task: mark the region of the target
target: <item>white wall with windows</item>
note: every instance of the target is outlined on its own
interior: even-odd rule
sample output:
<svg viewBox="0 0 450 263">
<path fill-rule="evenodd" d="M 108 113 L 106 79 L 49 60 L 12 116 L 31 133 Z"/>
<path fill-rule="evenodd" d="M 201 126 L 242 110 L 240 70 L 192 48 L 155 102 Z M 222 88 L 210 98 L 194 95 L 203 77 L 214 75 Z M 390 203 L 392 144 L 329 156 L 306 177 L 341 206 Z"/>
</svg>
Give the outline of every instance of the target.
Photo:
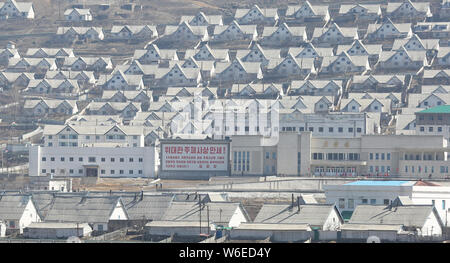
<svg viewBox="0 0 450 263">
<path fill-rule="evenodd" d="M 154 177 L 156 168 L 155 163 L 155 147 L 78 147 L 74 148 L 64 147 L 51 147 L 31 146 L 29 154 L 30 158 L 29 167 L 29 176 L 44 176 L 49 174 L 53 174 L 57 176 L 62 176 L 81 177 L 85 176 L 112 177 Z"/>
</svg>

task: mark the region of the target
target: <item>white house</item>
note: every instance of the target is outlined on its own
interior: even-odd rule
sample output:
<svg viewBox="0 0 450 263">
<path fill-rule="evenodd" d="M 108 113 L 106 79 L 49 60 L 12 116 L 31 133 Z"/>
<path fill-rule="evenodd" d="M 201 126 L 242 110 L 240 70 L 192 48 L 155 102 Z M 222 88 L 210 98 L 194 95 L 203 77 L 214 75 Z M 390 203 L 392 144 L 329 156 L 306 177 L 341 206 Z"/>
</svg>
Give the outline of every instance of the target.
<svg viewBox="0 0 450 263">
<path fill-rule="evenodd" d="M 186 21 L 189 25 L 196 26 L 208 26 L 219 25 L 223 25 L 222 15 L 206 15 L 202 12 L 199 12 L 197 15 L 193 16 L 181 16 L 180 20 L 180 24 L 181 24 Z"/>
<path fill-rule="evenodd" d="M 61 239 L 65 238 L 66 239 L 74 236 L 82 238 L 83 237 L 89 237 L 93 229 L 86 223 L 71 223 L 49 222 L 40 222 L 36 223 L 32 223 L 24 229 L 24 238 L 43 239 Z"/>
<path fill-rule="evenodd" d="M 120 26 L 116 25 L 111 28 L 110 37 L 110 39 L 119 40 L 125 40 L 134 39 L 143 40 L 147 40 L 158 37 L 158 33 L 156 27 L 157 26 L 149 25 L 126 25 Z"/>
<path fill-rule="evenodd" d="M 301 5 L 288 5 L 286 13 L 286 17 L 288 21 L 302 23 L 318 21 L 327 23 L 330 19 L 330 14 L 327 5 L 311 5 L 310 1 L 306 1 Z"/>
<path fill-rule="evenodd" d="M 243 9 L 237 8 L 235 14 L 234 18 L 239 24 L 244 25 L 253 24 L 258 24 L 275 25 L 279 19 L 278 12 L 277 8 L 263 8 L 263 9 L 256 5 L 253 5 L 253 7 L 249 9 Z"/>
<path fill-rule="evenodd" d="M 0 197 L 0 221 L 4 222 L 6 226 L 6 232 L 9 233 L 17 231 L 22 234 L 25 227 L 29 226 L 32 222 L 40 222 L 41 218 L 37 210 L 34 202 L 32 197 L 28 195 L 8 195 L 2 194 Z"/>
<path fill-rule="evenodd" d="M 214 32 L 212 37 L 211 42 L 221 43 L 225 42 L 242 41 L 248 41 L 250 42 L 256 40 L 258 35 L 256 25 L 239 25 L 235 20 L 231 24 L 222 26 L 214 26 Z"/>
<path fill-rule="evenodd" d="M 299 44 L 307 42 L 308 38 L 307 39 L 306 27 L 289 27 L 286 23 L 282 23 L 279 27 L 272 27 L 266 26 L 263 31 L 262 38 L 259 42 L 265 46 L 275 46 L 279 47 L 284 46 L 298 46 Z"/>
<path fill-rule="evenodd" d="M 329 47 L 333 45 L 340 44 L 351 44 L 355 40 L 359 39 L 358 31 L 356 27 L 341 27 L 334 23 L 327 27 L 315 27 L 311 41 L 315 46 L 325 47 Z"/>
<path fill-rule="evenodd" d="M 86 9 L 70 8 L 72 9 L 68 9 L 64 12 L 65 20 L 68 21 L 72 22 L 87 21 L 91 21 L 93 20 L 92 15 L 90 11 L 90 9 Z"/>
<path fill-rule="evenodd" d="M 429 2 L 413 2 L 409 0 L 405 0 L 402 2 L 389 2 L 386 11 L 386 15 L 392 19 L 398 19 L 396 20 L 403 19 L 409 21 L 413 20 L 417 21 L 418 20 L 423 21 L 427 18 L 434 16 L 431 11 Z"/>
<path fill-rule="evenodd" d="M 340 185 L 328 185 L 324 186 L 326 198 L 326 202 L 330 204 L 336 204 L 343 215 L 347 216 L 359 206 L 362 205 L 382 205 L 386 206 L 391 204 L 398 196 L 404 196 L 411 199 L 409 204 L 414 205 L 433 205 L 445 226 L 450 220 L 448 209 L 450 204 L 450 187 L 442 186 L 430 182 L 422 181 L 368 181 L 357 181 Z"/>
<path fill-rule="evenodd" d="M 411 23 L 394 23 L 388 18 L 386 21 L 380 24 L 369 24 L 366 34 L 365 38 L 369 41 L 381 41 L 387 39 L 394 39 L 398 38 L 401 39 L 412 36 L 412 32 Z"/>
<path fill-rule="evenodd" d="M 45 222 L 77 223 L 88 223 L 91 227 L 93 231 L 103 232 L 108 231 L 109 227 L 108 222 L 113 221 L 128 220 L 128 216 L 126 210 L 120 197 L 116 196 L 89 196 L 79 195 L 69 196 L 57 195 L 54 199 L 48 212 L 45 218 Z"/>
<path fill-rule="evenodd" d="M 33 4 L 32 2 L 18 2 L 14 0 L 8 0 L 5 2 L 0 2 L 0 17 L 3 17 L 7 19 L 10 18 L 18 18 L 33 19 L 35 18 L 35 14 Z"/>
</svg>

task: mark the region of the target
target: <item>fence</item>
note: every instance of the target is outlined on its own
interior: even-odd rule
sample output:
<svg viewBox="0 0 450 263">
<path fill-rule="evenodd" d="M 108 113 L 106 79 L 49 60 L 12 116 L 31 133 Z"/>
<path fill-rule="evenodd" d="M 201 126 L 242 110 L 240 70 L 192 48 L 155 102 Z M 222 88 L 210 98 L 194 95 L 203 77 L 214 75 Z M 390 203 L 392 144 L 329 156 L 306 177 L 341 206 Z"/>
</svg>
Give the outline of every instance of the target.
<svg viewBox="0 0 450 263">
<path fill-rule="evenodd" d="M 97 241 L 112 240 L 116 240 L 125 236 L 126 236 L 128 229 L 129 228 L 124 228 L 108 233 L 99 236 L 93 237 L 92 237 L 88 240 Z"/>
</svg>

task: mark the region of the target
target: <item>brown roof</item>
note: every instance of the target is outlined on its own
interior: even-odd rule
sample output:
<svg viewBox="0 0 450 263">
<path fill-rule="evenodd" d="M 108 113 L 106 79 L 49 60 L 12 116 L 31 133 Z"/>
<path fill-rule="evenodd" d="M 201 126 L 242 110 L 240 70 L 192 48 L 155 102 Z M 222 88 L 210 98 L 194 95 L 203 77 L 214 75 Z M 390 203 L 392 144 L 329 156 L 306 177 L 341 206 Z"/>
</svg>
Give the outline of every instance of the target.
<svg viewBox="0 0 450 263">
<path fill-rule="evenodd" d="M 441 186 L 439 185 L 434 183 L 423 181 L 418 181 L 413 185 L 416 186 Z"/>
</svg>

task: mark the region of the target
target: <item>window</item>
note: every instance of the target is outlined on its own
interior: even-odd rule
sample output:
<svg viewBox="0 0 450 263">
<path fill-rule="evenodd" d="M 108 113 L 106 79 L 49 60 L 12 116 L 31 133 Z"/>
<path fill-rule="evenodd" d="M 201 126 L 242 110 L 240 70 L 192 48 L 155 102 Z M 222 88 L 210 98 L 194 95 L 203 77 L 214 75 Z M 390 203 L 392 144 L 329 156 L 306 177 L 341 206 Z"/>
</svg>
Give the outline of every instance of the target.
<svg viewBox="0 0 450 263">
<path fill-rule="evenodd" d="M 349 209 L 353 209 L 354 207 L 354 199 L 348 199 L 348 207 Z"/>
<path fill-rule="evenodd" d="M 343 209 L 344 207 L 345 209 L 345 199 L 340 198 L 339 201 L 339 208 Z"/>
<path fill-rule="evenodd" d="M 123 174 L 124 172 L 125 171 L 121 170 L 120 169 L 119 174 Z"/>
<path fill-rule="evenodd" d="M 105 162 L 105 158 L 103 156 L 101 159 L 101 162 Z"/>
<path fill-rule="evenodd" d="M 45 162 L 46 161 L 46 157 L 42 157 L 42 161 Z"/>
<path fill-rule="evenodd" d="M 272 159 L 276 160 L 277 159 L 276 154 L 277 156 L 276 152 L 273 152 L 272 155 Z"/>
<path fill-rule="evenodd" d="M 120 158 L 119 162 L 120 160 L 120 162 L 124 162 L 124 158 Z"/>
<path fill-rule="evenodd" d="M 64 162 L 65 160 L 64 156 L 63 158 L 62 156 L 60 159 L 61 162 Z"/>
<path fill-rule="evenodd" d="M 101 172 L 101 174 L 105 174 L 105 170 L 102 169 Z"/>
<path fill-rule="evenodd" d="M 42 169 L 41 173 L 42 171 L 42 173 L 46 173 L 46 169 Z"/>
<path fill-rule="evenodd" d="M 96 157 L 88 157 L 88 162 L 92 163 L 95 162 L 96 162 Z"/>
<path fill-rule="evenodd" d="M 362 204 L 368 204 L 368 199 L 362 199 Z"/>
<path fill-rule="evenodd" d="M 445 210 L 446 208 L 446 201 L 444 200 L 442 200 L 442 210 Z"/>
<path fill-rule="evenodd" d="M 361 128 L 357 128 L 357 132 L 360 133 L 362 132 L 362 129 Z"/>
<path fill-rule="evenodd" d="M 373 160 L 373 153 L 370 153 L 369 156 L 370 156 L 370 160 Z"/>
<path fill-rule="evenodd" d="M 390 200 L 388 199 L 384 199 L 383 202 L 384 205 L 389 205 L 390 201 L 389 203 Z"/>
<path fill-rule="evenodd" d="M 129 162 L 133 162 L 135 160 L 133 158 L 129 158 Z"/>
<path fill-rule="evenodd" d="M 143 158 L 139 158 L 138 162 L 139 160 L 139 162 L 143 162 Z"/>
<path fill-rule="evenodd" d="M 376 203 L 376 199 L 370 199 L 370 203 L 371 205 L 375 205 Z"/>
<path fill-rule="evenodd" d="M 341 127 L 339 127 L 338 130 L 339 133 L 342 133 L 343 132 L 343 128 Z"/>
<path fill-rule="evenodd" d="M 329 127 L 329 132 L 332 133 L 333 131 L 333 127 Z"/>
<path fill-rule="evenodd" d="M 104 225 L 100 224 L 98 226 L 98 231 L 103 231 L 103 226 Z"/>
<path fill-rule="evenodd" d="M 111 158 L 110 160 L 111 162 L 115 162 L 115 158 Z"/>
<path fill-rule="evenodd" d="M 129 170 L 129 174 L 133 174 L 133 170 Z"/>
<path fill-rule="evenodd" d="M 110 170 L 110 174 L 115 174 L 115 170 Z"/>
<path fill-rule="evenodd" d="M 269 159 L 270 157 L 270 153 L 268 152 L 266 152 L 266 159 Z"/>
<path fill-rule="evenodd" d="M 389 154 L 388 152 L 386 156 L 387 158 L 385 159 L 390 160 L 391 156 L 390 152 Z"/>
<path fill-rule="evenodd" d="M 79 157 L 79 162 L 83 162 L 83 157 Z"/>
</svg>

